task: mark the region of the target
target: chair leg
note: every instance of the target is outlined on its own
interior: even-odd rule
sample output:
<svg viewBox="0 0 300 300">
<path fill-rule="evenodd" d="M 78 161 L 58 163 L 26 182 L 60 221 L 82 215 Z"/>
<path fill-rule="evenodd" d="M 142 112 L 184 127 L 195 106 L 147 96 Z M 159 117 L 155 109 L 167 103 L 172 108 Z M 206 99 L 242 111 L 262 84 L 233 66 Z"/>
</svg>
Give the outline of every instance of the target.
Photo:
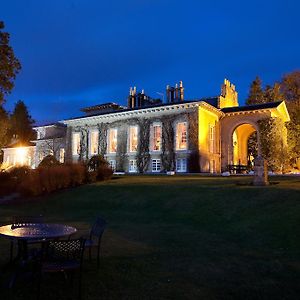
<svg viewBox="0 0 300 300">
<path fill-rule="evenodd" d="M 97 255 L 97 269 L 99 269 L 100 265 L 100 243 L 98 244 Z"/>
<path fill-rule="evenodd" d="M 10 243 L 10 263 L 12 263 L 13 259 L 13 250 L 14 244 L 12 240 Z"/>
<path fill-rule="evenodd" d="M 91 255 L 92 247 L 89 247 L 89 260 L 90 262 L 92 258 Z"/>
</svg>

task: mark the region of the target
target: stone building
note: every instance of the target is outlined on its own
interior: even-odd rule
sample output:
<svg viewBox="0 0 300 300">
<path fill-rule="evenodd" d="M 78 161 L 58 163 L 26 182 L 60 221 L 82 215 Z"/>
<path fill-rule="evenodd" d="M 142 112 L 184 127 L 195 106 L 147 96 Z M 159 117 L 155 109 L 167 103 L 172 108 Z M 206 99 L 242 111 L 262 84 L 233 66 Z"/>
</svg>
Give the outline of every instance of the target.
<svg viewBox="0 0 300 300">
<path fill-rule="evenodd" d="M 126 108 L 115 103 L 109 103 L 83 108 L 84 116 L 60 121 L 55 124 L 36 127 L 37 135 L 35 150 L 35 167 L 46 154 L 54 154 L 60 162 L 74 162 L 87 160 L 94 155 L 99 154 L 104 156 L 116 172 L 137 173 L 156 173 L 174 171 L 179 173 L 194 172 L 202 172 L 219 173 L 228 169 L 228 165 L 247 165 L 249 159 L 247 151 L 247 143 L 250 135 L 258 129 L 257 121 L 269 117 L 280 118 L 285 122 L 290 120 L 284 101 L 248 106 L 238 106 L 238 95 L 234 85 L 225 79 L 221 87 L 221 94 L 216 97 L 191 100 L 184 100 L 184 89 L 182 81 L 174 87 L 166 86 L 167 100 L 165 104 L 160 99 L 151 99 L 142 90 L 139 94 L 136 89 L 131 87 Z"/>
</svg>

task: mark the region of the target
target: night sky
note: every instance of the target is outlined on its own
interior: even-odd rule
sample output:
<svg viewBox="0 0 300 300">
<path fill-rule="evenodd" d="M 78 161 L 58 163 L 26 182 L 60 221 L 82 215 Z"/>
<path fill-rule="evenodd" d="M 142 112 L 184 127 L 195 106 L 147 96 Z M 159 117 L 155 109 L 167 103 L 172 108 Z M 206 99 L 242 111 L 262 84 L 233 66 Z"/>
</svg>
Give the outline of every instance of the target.
<svg viewBox="0 0 300 300">
<path fill-rule="evenodd" d="M 235 1 L 117 0 L 104 1 L 98 0 L 0 0 L 0 19 L 5 22 L 5 30 L 11 34 L 11 44 L 22 65 L 22 69 L 16 80 L 16 85 L 6 104 L 6 108 L 11 111 L 16 101 L 21 99 L 27 104 L 34 119 L 40 124 L 80 115 L 79 109 L 86 106 L 112 101 L 125 105 L 130 86 L 137 86 L 138 90 L 145 89 L 146 93 L 153 97 L 159 97 L 158 93 L 165 92 L 165 86 L 183 80 L 185 91 L 185 99 L 191 99 L 218 95 L 223 78 L 227 78 L 235 84 L 239 93 L 239 104 L 244 103 L 251 82 L 258 74 L 263 80 L 264 84 L 270 84 L 279 79 L 286 73 L 298 69 L 300 65 L 300 28 L 299 21 L 300 1 Z"/>
</svg>

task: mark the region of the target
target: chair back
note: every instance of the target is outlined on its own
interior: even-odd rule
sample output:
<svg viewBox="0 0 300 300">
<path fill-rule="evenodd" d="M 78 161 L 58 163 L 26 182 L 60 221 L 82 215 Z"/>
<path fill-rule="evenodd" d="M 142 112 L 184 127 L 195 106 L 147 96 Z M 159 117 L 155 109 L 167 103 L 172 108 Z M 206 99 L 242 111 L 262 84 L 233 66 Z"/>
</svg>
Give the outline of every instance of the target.
<svg viewBox="0 0 300 300">
<path fill-rule="evenodd" d="M 105 220 L 100 217 L 97 217 L 96 221 L 93 225 L 91 229 L 90 235 L 90 239 L 92 239 L 94 235 L 94 237 L 98 237 L 100 239 L 106 227 L 107 223 Z"/>
<path fill-rule="evenodd" d="M 80 238 L 79 239 L 59 240 L 50 241 L 49 244 L 47 254 L 50 259 L 63 261 L 66 260 L 75 260 L 81 263 L 83 259 L 85 240 L 86 239 Z"/>
</svg>

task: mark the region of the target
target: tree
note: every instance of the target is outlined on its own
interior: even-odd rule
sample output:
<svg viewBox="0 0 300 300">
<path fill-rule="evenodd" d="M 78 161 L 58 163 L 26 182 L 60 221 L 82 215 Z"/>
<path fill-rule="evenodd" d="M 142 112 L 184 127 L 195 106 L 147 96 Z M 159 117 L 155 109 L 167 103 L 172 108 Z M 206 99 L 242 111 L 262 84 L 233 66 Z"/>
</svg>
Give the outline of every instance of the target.
<svg viewBox="0 0 300 300">
<path fill-rule="evenodd" d="M 286 99 L 286 103 L 290 116 L 291 120 L 287 126 L 288 130 L 288 138 L 289 146 L 292 162 L 293 164 L 297 164 L 300 170 L 300 71 L 294 71 L 284 76 L 281 82 L 281 90 L 284 95 Z"/>
<path fill-rule="evenodd" d="M 9 33 L 1 31 L 4 29 L 4 25 L 3 21 L 0 21 L 0 107 L 4 103 L 5 99 L 5 95 L 10 93 L 14 86 L 14 81 L 18 72 L 20 71 L 21 67 L 19 60 L 15 57 L 13 49 L 9 44 L 9 40 L 10 38 Z"/>
<path fill-rule="evenodd" d="M 12 115 L 11 116 L 11 136 L 16 136 L 20 142 L 26 143 L 33 139 L 35 134 L 32 128 L 33 123 L 35 122 L 29 114 L 28 110 L 26 106 L 23 101 L 19 100 L 16 104 Z"/>
<path fill-rule="evenodd" d="M 281 84 L 276 82 L 273 86 L 267 84 L 264 90 L 264 99 L 265 103 L 270 102 L 283 101 L 285 100 L 285 96 L 284 95 L 281 91 Z"/>
<path fill-rule="evenodd" d="M 5 110 L 3 109 L 1 105 L 0 106 L 0 149 L 7 144 L 8 140 L 8 134 L 10 126 L 9 117 Z"/>
<path fill-rule="evenodd" d="M 253 104 L 264 103 L 264 94 L 261 84 L 262 86 L 262 82 L 261 79 L 257 76 L 253 82 L 251 83 L 248 97 L 246 100 L 246 104 L 249 105 Z"/>
<path fill-rule="evenodd" d="M 286 142 L 287 132 L 286 126 L 282 120 L 278 118 L 268 118 L 258 121 L 260 137 L 260 141 L 262 156 L 266 159 L 268 163 L 268 167 L 273 171 L 279 172 L 284 172 L 288 170 L 289 164 L 289 154 L 287 144 Z"/>
</svg>

